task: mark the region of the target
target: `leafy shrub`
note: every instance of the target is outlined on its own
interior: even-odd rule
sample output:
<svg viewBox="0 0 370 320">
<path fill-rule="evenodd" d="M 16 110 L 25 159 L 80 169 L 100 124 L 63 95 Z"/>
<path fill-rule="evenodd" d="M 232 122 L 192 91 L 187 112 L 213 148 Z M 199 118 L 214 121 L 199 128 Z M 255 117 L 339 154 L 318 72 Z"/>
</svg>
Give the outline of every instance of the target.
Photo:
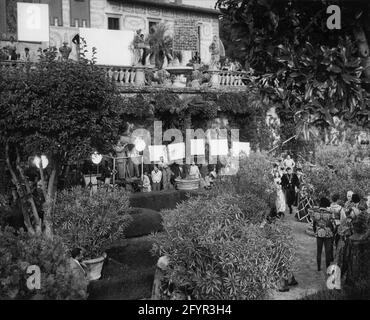
<svg viewBox="0 0 370 320">
<path fill-rule="evenodd" d="M 225 193 L 252 194 L 263 200 L 267 203 L 269 202 L 274 192 L 273 187 L 272 178 L 269 176 L 272 168 L 271 162 L 272 160 L 265 153 L 255 152 L 251 152 L 250 157 L 240 160 L 239 169 L 236 175 L 227 176 L 213 189 L 213 193 L 220 194 Z"/>
<path fill-rule="evenodd" d="M 0 230 L 0 299 L 31 299 L 36 293 L 46 299 L 84 299 L 87 297 L 86 288 L 86 284 L 80 282 L 75 279 L 69 268 L 68 259 L 65 253 L 65 248 L 60 239 L 56 237 L 52 240 L 41 237 L 32 237 L 22 231 L 16 233 L 14 229 L 7 227 Z M 36 265 L 40 268 L 41 274 L 41 289 L 36 292 L 28 289 L 26 285 L 27 277 L 26 270 L 29 265 Z"/>
<path fill-rule="evenodd" d="M 10 204 L 8 197 L 0 194 L 0 226 L 4 226 L 2 227 L 8 226 L 12 227 L 18 230 L 21 228 L 25 228 L 24 222 L 24 218 L 20 207 L 20 203 L 19 198 L 16 203 Z"/>
<path fill-rule="evenodd" d="M 129 214 L 129 199 L 127 193 L 122 190 L 107 191 L 103 189 L 99 189 L 92 196 L 89 189 L 77 187 L 70 190 L 64 190 L 58 196 L 56 203 L 53 219 L 54 230 L 57 235 L 60 236 L 69 249 L 76 247 L 80 247 L 84 249 L 87 257 L 94 258 L 101 254 L 117 239 L 124 237 L 124 231 L 132 220 Z"/>
<path fill-rule="evenodd" d="M 266 206 L 252 194 L 245 198 L 228 194 L 224 194 L 208 199 L 204 197 L 193 198 L 180 204 L 173 210 L 163 211 L 164 227 L 164 232 L 153 236 L 154 243 L 153 252 L 159 255 L 167 255 L 170 260 L 169 268 L 166 272 L 166 279 L 174 284 L 176 288 L 186 288 L 195 299 L 259 299 L 264 297 L 269 289 L 274 287 L 280 277 L 291 269 L 293 256 L 292 244 L 288 228 L 280 224 L 272 225 L 267 225 L 263 228 L 250 222 L 255 219 L 253 206 L 257 204 L 266 211 Z M 237 205 L 243 203 L 243 209 Z"/>
<path fill-rule="evenodd" d="M 354 158 L 359 157 L 362 151 L 348 145 L 343 145 L 339 146 L 325 146 L 318 148 L 316 155 L 316 167 L 305 165 L 304 169 L 308 182 L 312 184 L 315 190 L 315 196 L 318 198 L 323 197 L 327 197 L 335 193 L 339 193 L 342 199 L 345 199 L 347 190 L 351 190 L 361 195 L 367 194 L 370 190 L 370 166 L 367 165 L 361 162 L 354 162 Z M 328 165 L 332 165 L 333 169 L 329 168 Z"/>
</svg>

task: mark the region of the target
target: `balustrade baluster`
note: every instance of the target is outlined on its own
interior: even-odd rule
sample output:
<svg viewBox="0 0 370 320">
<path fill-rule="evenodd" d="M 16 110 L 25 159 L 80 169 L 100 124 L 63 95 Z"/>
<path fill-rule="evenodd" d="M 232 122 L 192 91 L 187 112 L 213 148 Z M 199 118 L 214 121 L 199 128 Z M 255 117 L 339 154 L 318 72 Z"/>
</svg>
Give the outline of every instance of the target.
<svg viewBox="0 0 370 320">
<path fill-rule="evenodd" d="M 226 74 L 226 85 L 229 86 L 230 86 L 230 74 L 228 71 Z"/>
<path fill-rule="evenodd" d="M 230 76 L 230 84 L 231 86 L 235 86 L 235 77 L 233 73 L 231 73 Z"/>
<path fill-rule="evenodd" d="M 122 67 L 121 69 L 120 67 L 119 76 L 119 80 L 120 84 L 123 84 L 124 80 L 125 74 Z"/>
<path fill-rule="evenodd" d="M 125 74 L 122 69 L 122 68 L 117 69 L 119 70 L 118 73 L 118 80 L 119 84 L 122 84 L 123 82 L 124 77 L 125 79 Z"/>
<path fill-rule="evenodd" d="M 112 68 L 109 68 L 107 73 L 108 77 L 108 78 L 111 82 L 113 79 L 113 73 Z"/>
<path fill-rule="evenodd" d="M 131 70 L 130 84 L 134 84 L 136 70 L 133 68 Z"/>
<path fill-rule="evenodd" d="M 113 73 L 113 78 L 114 82 L 117 82 L 118 80 L 118 76 L 119 74 L 116 68 Z"/>
<path fill-rule="evenodd" d="M 225 74 L 221 72 L 219 74 L 220 81 L 220 85 L 222 86 L 225 85 L 226 77 L 225 79 Z"/>
<path fill-rule="evenodd" d="M 125 84 L 129 84 L 130 80 L 130 72 L 128 68 L 126 68 L 125 71 L 125 78 L 124 80 Z"/>
</svg>

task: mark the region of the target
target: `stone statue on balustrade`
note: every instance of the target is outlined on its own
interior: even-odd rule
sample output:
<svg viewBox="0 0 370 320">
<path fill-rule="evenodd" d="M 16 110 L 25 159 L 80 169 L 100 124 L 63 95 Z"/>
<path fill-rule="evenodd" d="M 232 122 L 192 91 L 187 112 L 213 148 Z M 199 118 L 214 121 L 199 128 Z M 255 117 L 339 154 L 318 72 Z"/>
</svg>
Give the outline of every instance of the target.
<svg viewBox="0 0 370 320">
<path fill-rule="evenodd" d="M 136 32 L 133 42 L 134 63 L 135 66 L 144 64 L 143 63 L 143 60 L 145 44 L 144 38 L 143 34 L 141 34 L 142 29 L 138 29 Z"/>
<path fill-rule="evenodd" d="M 213 41 L 210 46 L 209 49 L 209 50 L 211 54 L 210 70 L 218 70 L 218 66 L 220 58 L 220 48 L 219 41 L 217 36 L 214 36 Z"/>
<path fill-rule="evenodd" d="M 72 50 L 71 47 L 69 47 L 67 42 L 63 42 L 63 46 L 59 48 L 59 51 L 61 55 L 61 59 L 64 61 L 68 60 L 69 57 Z"/>
<path fill-rule="evenodd" d="M 127 161 L 129 154 L 128 145 L 133 144 L 131 136 L 133 129 L 134 125 L 130 123 L 125 123 L 126 129 L 120 137 L 117 143 L 113 148 L 116 153 L 116 156 L 122 159 L 117 159 L 117 163 L 118 175 L 120 179 L 124 179 L 128 176 L 127 167 Z"/>
<path fill-rule="evenodd" d="M 156 78 L 158 79 L 158 83 L 160 84 L 167 85 L 172 85 L 172 83 L 170 79 L 170 73 L 164 69 L 163 69 L 156 71 Z"/>
</svg>

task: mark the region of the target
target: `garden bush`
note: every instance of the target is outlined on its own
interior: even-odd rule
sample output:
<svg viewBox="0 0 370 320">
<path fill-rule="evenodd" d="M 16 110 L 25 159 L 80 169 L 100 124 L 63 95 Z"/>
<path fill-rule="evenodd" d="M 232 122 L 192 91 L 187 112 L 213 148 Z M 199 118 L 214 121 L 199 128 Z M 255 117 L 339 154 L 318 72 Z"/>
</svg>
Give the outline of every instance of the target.
<svg viewBox="0 0 370 320">
<path fill-rule="evenodd" d="M 69 268 L 68 259 L 65 248 L 59 238 L 55 236 L 52 240 L 41 237 L 33 237 L 23 231 L 17 232 L 9 227 L 0 229 L 0 299 L 33 299 L 36 295 L 45 299 L 84 299 L 87 297 L 86 288 L 86 284 L 78 281 L 74 277 Z M 41 287 L 38 291 L 28 289 L 26 283 L 29 276 L 26 273 L 27 266 L 35 265 L 39 267 L 41 272 Z"/>
<path fill-rule="evenodd" d="M 55 207 L 53 219 L 54 232 L 60 237 L 69 249 L 76 247 L 84 248 L 83 249 L 87 258 L 95 258 L 100 255 L 116 240 L 124 237 L 124 232 L 133 219 L 129 213 L 129 198 L 127 192 L 121 189 L 112 191 L 100 189 L 95 193 L 90 196 L 90 190 L 86 188 L 77 187 L 70 190 L 64 190 L 58 196 Z"/>
<path fill-rule="evenodd" d="M 236 175 L 226 176 L 216 185 L 212 192 L 214 194 L 230 193 L 243 194 L 252 194 L 263 200 L 268 204 L 274 192 L 273 187 L 272 178 L 269 176 L 272 168 L 272 159 L 269 158 L 267 154 L 258 152 L 251 152 L 250 156 L 244 159 L 241 159 L 239 165 L 239 169 Z"/>
<path fill-rule="evenodd" d="M 20 206 L 20 202 L 18 199 L 16 203 L 14 203 L 10 204 L 8 197 L 0 194 L 0 227 L 10 226 L 18 230 L 22 228 L 25 228 L 24 222 L 24 218 Z"/>
<path fill-rule="evenodd" d="M 268 225 L 261 228 L 259 224 L 252 223 L 256 205 L 262 210 L 267 210 L 267 206 L 262 203 L 260 199 L 251 194 L 244 198 L 237 195 L 224 194 L 211 198 L 199 197 L 190 199 L 177 206 L 174 210 L 163 211 L 164 227 L 164 232 L 153 236 L 154 243 L 153 252 L 159 256 L 165 255 L 169 256 L 170 264 L 164 277 L 176 287 L 186 291 L 195 299 L 262 299 L 267 293 L 268 289 L 275 288 L 277 281 L 291 269 L 293 260 L 293 248 L 289 229 L 280 223 Z M 242 203 L 244 210 L 238 206 Z"/>
<path fill-rule="evenodd" d="M 339 146 L 325 146 L 319 147 L 316 153 L 315 167 L 310 166 L 307 164 L 304 165 L 304 172 L 306 175 L 308 182 L 313 185 L 315 191 L 314 194 L 317 199 L 321 197 L 328 197 L 338 192 L 343 201 L 346 197 L 347 190 L 351 190 L 363 196 L 367 194 L 370 190 L 370 166 L 362 162 L 353 160 L 362 156 L 364 151 L 349 145 L 341 145 Z M 331 169 L 328 165 L 332 165 Z"/>
</svg>

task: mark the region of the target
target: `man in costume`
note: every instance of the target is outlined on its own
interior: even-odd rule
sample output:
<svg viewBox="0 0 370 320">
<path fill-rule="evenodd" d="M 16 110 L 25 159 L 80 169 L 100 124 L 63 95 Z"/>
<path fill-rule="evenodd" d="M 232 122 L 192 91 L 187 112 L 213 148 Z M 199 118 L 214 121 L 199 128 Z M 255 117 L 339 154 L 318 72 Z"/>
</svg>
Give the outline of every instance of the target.
<svg viewBox="0 0 370 320">
<path fill-rule="evenodd" d="M 300 185 L 298 177 L 296 174 L 292 172 L 292 168 L 288 167 L 286 170 L 286 173 L 282 176 L 281 180 L 281 184 L 285 194 L 287 206 L 289 207 L 289 213 L 292 214 L 292 207 L 295 203 L 296 201 L 296 194 L 298 191 Z"/>
</svg>

